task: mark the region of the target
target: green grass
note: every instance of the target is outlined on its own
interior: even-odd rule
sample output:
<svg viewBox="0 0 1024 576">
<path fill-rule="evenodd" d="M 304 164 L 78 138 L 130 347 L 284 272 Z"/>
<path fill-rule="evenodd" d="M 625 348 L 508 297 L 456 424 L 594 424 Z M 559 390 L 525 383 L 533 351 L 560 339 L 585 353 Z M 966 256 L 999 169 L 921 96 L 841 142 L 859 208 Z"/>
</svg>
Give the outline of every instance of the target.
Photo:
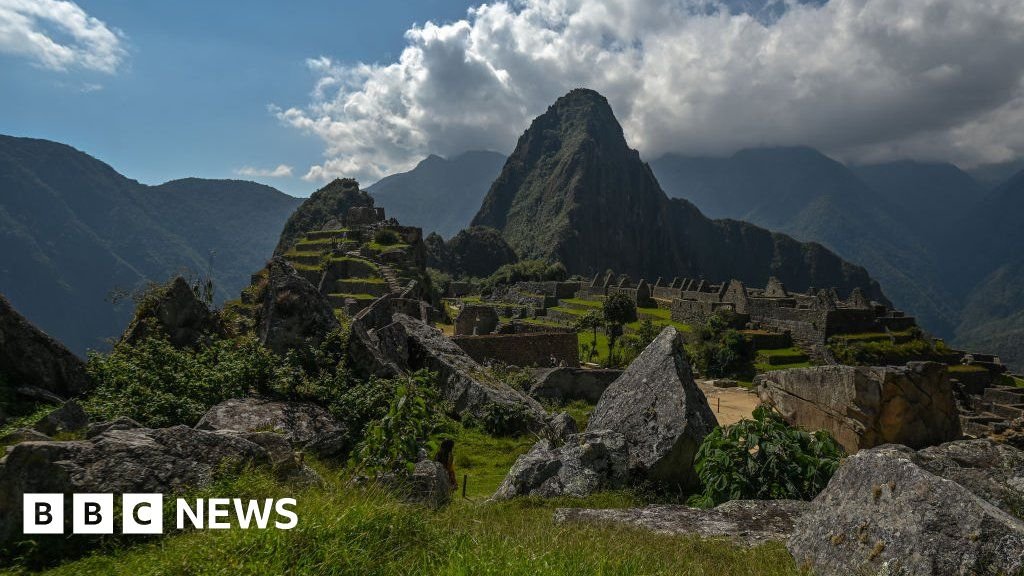
<svg viewBox="0 0 1024 576">
<path fill-rule="evenodd" d="M 585 330 L 577 333 L 578 343 L 580 350 L 580 357 L 581 361 L 590 361 L 603 365 L 607 365 L 608 361 L 608 336 L 602 331 L 598 331 L 596 336 L 597 350 L 596 354 L 590 359 L 584 357 L 582 350 L 584 344 L 593 344 L 595 340 L 593 330 Z"/>
<path fill-rule="evenodd" d="M 438 511 L 402 503 L 380 489 L 352 487 L 348 475 L 314 463 L 326 480 L 325 486 L 299 489 L 282 486 L 263 473 L 251 472 L 203 491 L 202 495 L 246 498 L 295 497 L 300 524 L 293 530 L 212 530 L 177 533 L 141 544 L 103 548 L 91 556 L 53 569 L 47 574 L 83 576 L 104 575 L 324 574 L 397 575 L 413 574 L 522 576 L 579 574 L 634 575 L 797 575 L 792 559 L 780 543 L 745 550 L 724 540 L 704 540 L 696 537 L 663 535 L 621 525 L 555 524 L 551 518 L 556 507 L 627 507 L 646 503 L 631 492 L 599 493 L 583 499 L 561 498 L 547 500 L 522 498 L 500 503 L 485 503 L 517 455 L 532 445 L 532 438 L 506 439 L 492 438 L 476 431 L 464 430 L 456 438 L 456 468 L 461 483 L 463 472 L 470 475 L 468 500 L 457 496 L 451 505 Z"/>
<path fill-rule="evenodd" d="M 984 367 L 973 365 L 953 365 L 948 367 L 948 371 L 951 373 L 974 373 L 985 372 L 988 370 Z"/>
<path fill-rule="evenodd" d="M 776 366 L 808 363 L 808 356 L 801 349 L 794 347 L 789 348 L 757 350 L 757 357 L 755 364 L 763 364 Z"/>
<path fill-rule="evenodd" d="M 360 293 L 333 293 L 328 296 L 347 298 L 352 298 L 358 300 L 373 300 L 379 297 L 370 294 Z"/>
<path fill-rule="evenodd" d="M 372 241 L 366 244 L 369 249 L 379 253 L 384 253 L 406 249 L 410 245 L 401 243 L 391 244 L 382 244 Z"/>
<path fill-rule="evenodd" d="M 567 299 L 560 299 L 560 303 L 570 304 L 579 307 L 584 307 L 588 308 L 601 309 L 603 305 L 602 301 L 587 300 L 575 298 L 571 298 Z"/>
</svg>

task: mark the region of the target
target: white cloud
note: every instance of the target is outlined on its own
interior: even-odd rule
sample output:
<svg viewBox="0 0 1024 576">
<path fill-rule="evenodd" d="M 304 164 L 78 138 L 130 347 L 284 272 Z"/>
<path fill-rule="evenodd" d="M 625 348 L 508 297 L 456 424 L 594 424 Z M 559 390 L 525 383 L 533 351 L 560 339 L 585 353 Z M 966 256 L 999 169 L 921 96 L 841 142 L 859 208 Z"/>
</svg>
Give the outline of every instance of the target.
<svg viewBox="0 0 1024 576">
<path fill-rule="evenodd" d="M 292 177 L 293 173 L 293 167 L 283 164 L 281 164 L 272 169 L 264 169 L 246 166 L 235 170 L 235 174 L 240 176 L 253 178 L 257 177 L 278 178 Z"/>
<path fill-rule="evenodd" d="M 90 16 L 75 3 L 62 0 L 0 0 L 0 52 L 27 57 L 44 67 L 59 71 L 78 68 L 113 74 L 126 57 L 126 51 L 122 44 L 122 34 L 99 20 Z"/>
<path fill-rule="evenodd" d="M 723 9 L 713 1 L 604 0 L 524 0 L 489 4 L 470 10 L 466 18 L 450 24 L 415 26 L 406 32 L 407 46 L 393 64 L 343 64 L 324 56 L 307 62 L 317 79 L 309 105 L 275 111 L 283 122 L 323 139 L 326 158 L 304 175 L 315 181 L 343 175 L 369 180 L 408 167 L 428 153 L 451 154 L 474 148 L 509 152 L 529 122 L 559 96 L 576 86 L 592 87 L 608 97 L 631 142 L 648 160 L 668 152 L 723 155 L 744 147 L 768 145 L 810 145 L 847 160 L 901 157 L 949 160 L 968 165 L 1024 155 L 1024 4 L 1018 0 L 832 0 L 822 6 L 795 2 L 745 2 L 763 9 L 765 3 L 785 8 L 761 11 L 757 17 Z"/>
</svg>

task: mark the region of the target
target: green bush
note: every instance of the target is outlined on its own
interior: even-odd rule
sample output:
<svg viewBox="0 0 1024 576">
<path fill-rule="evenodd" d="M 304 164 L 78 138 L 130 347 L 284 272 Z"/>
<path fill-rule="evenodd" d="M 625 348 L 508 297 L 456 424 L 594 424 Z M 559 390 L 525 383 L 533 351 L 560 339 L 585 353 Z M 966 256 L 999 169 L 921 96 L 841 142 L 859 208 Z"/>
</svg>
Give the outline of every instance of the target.
<svg viewBox="0 0 1024 576">
<path fill-rule="evenodd" d="M 374 234 L 374 243 L 384 246 L 391 246 L 400 243 L 402 239 L 396 231 L 388 229 L 378 229 Z"/>
<path fill-rule="evenodd" d="M 728 314 L 720 313 L 711 317 L 706 324 L 696 331 L 695 338 L 685 347 L 691 362 L 701 374 L 707 377 L 722 377 L 739 374 L 747 370 L 752 359 L 752 348 L 738 331 L 730 328 L 734 321 Z"/>
<path fill-rule="evenodd" d="M 175 348 L 166 339 L 153 337 L 132 345 L 120 344 L 108 355 L 91 353 L 87 369 L 98 386 L 85 401 L 86 410 L 96 419 L 111 419 L 121 416 L 131 417 L 146 426 L 161 427 L 179 424 L 194 425 L 209 407 L 225 399 L 247 395 L 253 389 L 272 390 L 292 375 L 283 362 L 259 344 L 253 336 L 219 340 L 197 350 Z"/>
<path fill-rule="evenodd" d="M 409 472 L 417 460 L 420 448 L 434 448 L 430 444 L 431 436 L 443 429 L 444 419 L 435 385 L 436 375 L 422 370 L 400 381 L 386 413 L 382 417 L 370 424 L 357 453 L 357 460 L 364 467 L 374 470 L 385 470 L 402 473 Z"/>
<path fill-rule="evenodd" d="M 522 406 L 514 404 L 508 404 L 490 403 L 485 406 L 479 424 L 484 431 L 493 436 L 511 436 L 525 431 L 526 413 Z"/>
<path fill-rule="evenodd" d="M 824 431 L 808 432 L 788 426 L 779 415 L 762 405 L 753 411 L 753 420 L 744 420 L 729 426 L 716 428 L 703 441 L 695 457 L 695 468 L 704 492 L 691 498 L 691 505 L 710 507 L 730 500 L 745 499 L 812 499 L 824 488 L 835 471 L 843 455 L 843 450 L 830 434 Z"/>
<path fill-rule="evenodd" d="M 514 263 L 503 265 L 495 272 L 481 282 L 482 293 L 489 294 L 499 287 L 514 284 L 521 281 L 563 281 L 568 275 L 565 266 L 559 262 L 549 262 L 545 260 L 522 260 Z"/>
</svg>

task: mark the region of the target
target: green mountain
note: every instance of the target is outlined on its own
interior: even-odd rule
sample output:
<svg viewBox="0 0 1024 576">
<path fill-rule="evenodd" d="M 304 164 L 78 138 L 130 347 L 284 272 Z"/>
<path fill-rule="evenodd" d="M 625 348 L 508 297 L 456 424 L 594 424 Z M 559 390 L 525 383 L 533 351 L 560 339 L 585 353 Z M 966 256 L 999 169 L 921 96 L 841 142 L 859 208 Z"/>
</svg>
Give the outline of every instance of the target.
<svg viewBox="0 0 1024 576">
<path fill-rule="evenodd" d="M 66 145 L 44 140 L 0 136 L 0 290 L 24 316 L 80 354 L 89 348 L 104 348 L 105 339 L 119 335 L 130 319 L 132 302 L 111 303 L 112 291 L 137 289 L 149 281 L 161 281 L 178 272 L 204 276 L 212 270 L 218 300 L 234 296 L 247 284 L 252 271 L 260 268 L 272 251 L 283 223 L 300 201 L 270 187 L 250 182 L 186 179 L 149 187 L 121 175 L 108 165 Z"/>
<path fill-rule="evenodd" d="M 489 191 L 472 224 L 497 228 L 520 257 L 558 259 L 573 273 L 591 274 L 609 269 L 654 281 L 657 277 L 689 276 L 720 280 L 735 277 L 753 285 L 764 284 L 772 274 L 794 289 L 835 286 L 845 293 L 859 286 L 872 298 L 884 300 L 880 287 L 863 268 L 846 262 L 819 244 L 799 242 L 790 237 L 735 220 L 712 220 L 704 216 L 690 201 L 666 197 L 649 166 L 626 143 L 621 127 L 604 97 L 590 90 L 577 89 L 562 97 L 530 125 Z"/>
<path fill-rule="evenodd" d="M 470 151 L 447 159 L 431 155 L 419 163 L 413 170 L 387 176 L 366 189 L 375 198 L 377 205 L 384 207 L 388 216 L 396 217 L 402 224 L 422 227 L 425 233 L 436 232 L 445 238 L 449 238 L 468 225 L 493 181 L 501 171 L 506 156 L 495 152 L 483 151 Z"/>
<path fill-rule="evenodd" d="M 811 148 L 766 148 L 743 150 L 728 158 L 691 158 L 667 155 L 651 165 L 670 196 L 688 199 L 713 216 L 741 219 L 792 235 L 799 240 L 819 242 L 846 259 L 862 264 L 882 284 L 897 306 L 917 316 L 921 324 L 933 332 L 950 338 L 959 320 L 958 301 L 944 280 L 942 263 L 928 241 L 936 227 L 935 216 L 923 210 L 914 210 L 915 203 L 940 187 L 933 184 L 941 175 L 927 175 L 916 165 L 888 165 L 863 169 L 874 181 L 885 189 L 885 193 L 877 191 L 849 168 Z M 958 179 L 950 179 L 944 191 L 944 199 L 970 197 L 975 188 L 960 190 L 956 185 L 970 186 L 974 181 L 948 164 Z M 930 181 L 932 188 L 920 185 Z"/>
</svg>

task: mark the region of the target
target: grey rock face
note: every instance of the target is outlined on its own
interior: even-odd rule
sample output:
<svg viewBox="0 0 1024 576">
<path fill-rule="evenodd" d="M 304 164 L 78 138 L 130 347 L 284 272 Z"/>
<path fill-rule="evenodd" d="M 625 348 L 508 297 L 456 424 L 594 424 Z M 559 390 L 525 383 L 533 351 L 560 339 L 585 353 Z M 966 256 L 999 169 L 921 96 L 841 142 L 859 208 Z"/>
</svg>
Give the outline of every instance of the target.
<svg viewBox="0 0 1024 576">
<path fill-rule="evenodd" d="M 959 415 L 947 372 L 941 364 L 928 362 L 912 362 L 903 367 L 824 366 L 768 372 L 754 379 L 761 400 L 775 408 L 790 424 L 810 429 L 827 430 L 850 452 L 887 443 L 902 444 L 916 449 L 961 438 Z"/>
<path fill-rule="evenodd" d="M 493 497 L 497 500 L 529 495 L 547 497 L 567 495 L 572 496 L 584 496 L 599 490 L 620 488 L 626 485 L 629 479 L 627 469 L 629 454 L 624 436 L 611 431 L 588 431 L 580 434 L 570 435 L 560 447 L 555 448 L 551 442 L 545 439 L 536 443 L 528 453 L 518 458 Z"/>
<path fill-rule="evenodd" d="M 83 408 L 75 400 L 70 400 L 46 415 L 34 425 L 34 429 L 50 437 L 61 432 L 73 432 L 85 429 L 89 424 L 89 419 Z"/>
<path fill-rule="evenodd" d="M 545 430 L 546 438 L 550 440 L 556 446 L 563 444 L 568 437 L 579 432 L 575 420 L 566 412 L 562 412 L 555 416 L 549 421 Z"/>
<path fill-rule="evenodd" d="M 919 450 L 913 459 L 917 465 L 932 473 L 960 484 L 976 495 L 1005 511 L 1019 517 L 1024 517 L 1024 452 L 1014 447 L 984 439 L 951 442 Z"/>
<path fill-rule="evenodd" d="M 692 465 L 694 456 L 705 436 L 717 426 L 717 421 L 704 395 L 695 383 L 683 349 L 682 336 L 670 325 L 634 360 L 620 377 L 608 387 L 589 419 L 587 431 L 609 429 L 623 435 L 629 448 L 629 470 L 635 478 L 649 480 L 667 486 L 692 486 L 696 480 Z"/>
<path fill-rule="evenodd" d="M 262 343 L 276 354 L 284 355 L 288 350 L 301 348 L 307 345 L 318 346 L 330 332 L 338 328 L 339 323 L 327 301 L 311 283 L 296 272 L 294 268 L 282 257 L 275 257 L 269 265 L 268 283 L 261 309 L 258 314 L 257 333 Z"/>
<path fill-rule="evenodd" d="M 152 301 L 140 306 L 134 318 L 122 338 L 124 342 L 135 343 L 158 333 L 165 334 L 171 344 L 177 347 L 195 347 L 213 336 L 223 334 L 224 329 L 217 314 L 210 310 L 208 306 L 198 298 L 187 282 L 180 276 L 174 279 L 168 287 L 160 292 Z"/>
<path fill-rule="evenodd" d="M 537 372 L 537 382 L 531 387 L 530 395 L 536 398 L 543 398 L 562 402 L 581 400 L 596 404 L 608 386 L 622 374 L 622 370 L 612 369 L 586 369 L 567 367 L 561 367 L 542 370 Z"/>
<path fill-rule="evenodd" d="M 64 398 L 77 395 L 88 390 L 91 384 L 83 362 L 60 343 L 41 331 L 13 309 L 8 301 L 0 295 L 0 374 L 4 383 L 14 392 L 20 387 L 28 389 L 35 387 Z"/>
<path fill-rule="evenodd" d="M 325 457 L 341 455 L 348 448 L 345 428 L 325 409 L 312 403 L 267 400 L 256 398 L 239 398 L 226 400 L 210 408 L 195 427 L 202 430 L 230 430 L 241 432 L 274 431 L 294 446 L 302 447 Z"/>
<path fill-rule="evenodd" d="M 219 472 L 237 472 L 249 465 L 271 464 L 271 460 L 266 450 L 254 443 L 241 437 L 192 429 L 185 425 L 159 429 L 112 430 L 88 440 L 76 441 L 26 442 L 14 446 L 0 466 L 0 509 L 6 510 L 0 517 L 0 541 L 6 541 L 19 533 L 22 513 L 22 494 L 27 493 L 181 493 L 187 489 L 208 485 Z"/>
<path fill-rule="evenodd" d="M 411 488 L 409 497 L 414 501 L 421 502 L 434 507 L 440 507 L 450 503 L 453 487 L 449 481 L 447 472 L 441 463 L 431 460 L 420 460 L 415 466 L 410 481 Z"/>
<path fill-rule="evenodd" d="M 130 418 L 122 416 L 113 420 L 91 424 L 88 427 L 85 434 L 86 438 L 92 438 L 110 430 L 126 430 L 142 428 L 142 425 Z"/>
<path fill-rule="evenodd" d="M 8 446 L 28 441 L 50 441 L 50 437 L 36 430 L 28 428 L 18 428 L 0 437 L 0 446 Z"/>
<path fill-rule="evenodd" d="M 799 520 L 787 546 L 799 566 L 809 567 L 818 576 L 834 576 L 861 573 L 875 574 L 884 568 L 890 573 L 911 576 L 940 575 L 1015 574 L 1024 569 L 1024 523 L 964 485 L 947 477 L 961 475 L 955 456 L 974 448 L 957 442 L 944 445 L 939 452 L 922 456 L 903 446 L 887 445 L 861 451 L 845 460 L 822 493 L 814 500 L 811 510 Z M 931 466 L 943 475 L 932 473 L 924 466 Z"/>
<path fill-rule="evenodd" d="M 657 533 L 680 535 L 695 535 L 705 538 L 726 537 L 736 543 L 748 546 L 756 546 L 769 541 L 785 541 L 793 531 L 794 522 L 811 507 L 809 502 L 790 500 L 738 500 L 728 502 L 712 509 L 702 509 L 670 505 L 651 505 L 643 508 L 623 509 L 557 509 L 554 516 L 555 523 L 576 522 L 590 522 L 623 524 L 647 529 Z"/>
<path fill-rule="evenodd" d="M 395 365 L 403 374 L 423 369 L 438 373 L 441 396 L 451 403 L 457 415 L 483 417 L 490 404 L 504 405 L 523 414 L 518 431 L 538 431 L 542 429 L 547 419 L 544 409 L 534 400 L 505 384 L 491 378 L 483 367 L 471 358 L 449 338 L 436 329 L 421 321 L 396 312 L 392 323 L 373 332 L 373 352 L 384 358 L 388 364 Z"/>
</svg>

